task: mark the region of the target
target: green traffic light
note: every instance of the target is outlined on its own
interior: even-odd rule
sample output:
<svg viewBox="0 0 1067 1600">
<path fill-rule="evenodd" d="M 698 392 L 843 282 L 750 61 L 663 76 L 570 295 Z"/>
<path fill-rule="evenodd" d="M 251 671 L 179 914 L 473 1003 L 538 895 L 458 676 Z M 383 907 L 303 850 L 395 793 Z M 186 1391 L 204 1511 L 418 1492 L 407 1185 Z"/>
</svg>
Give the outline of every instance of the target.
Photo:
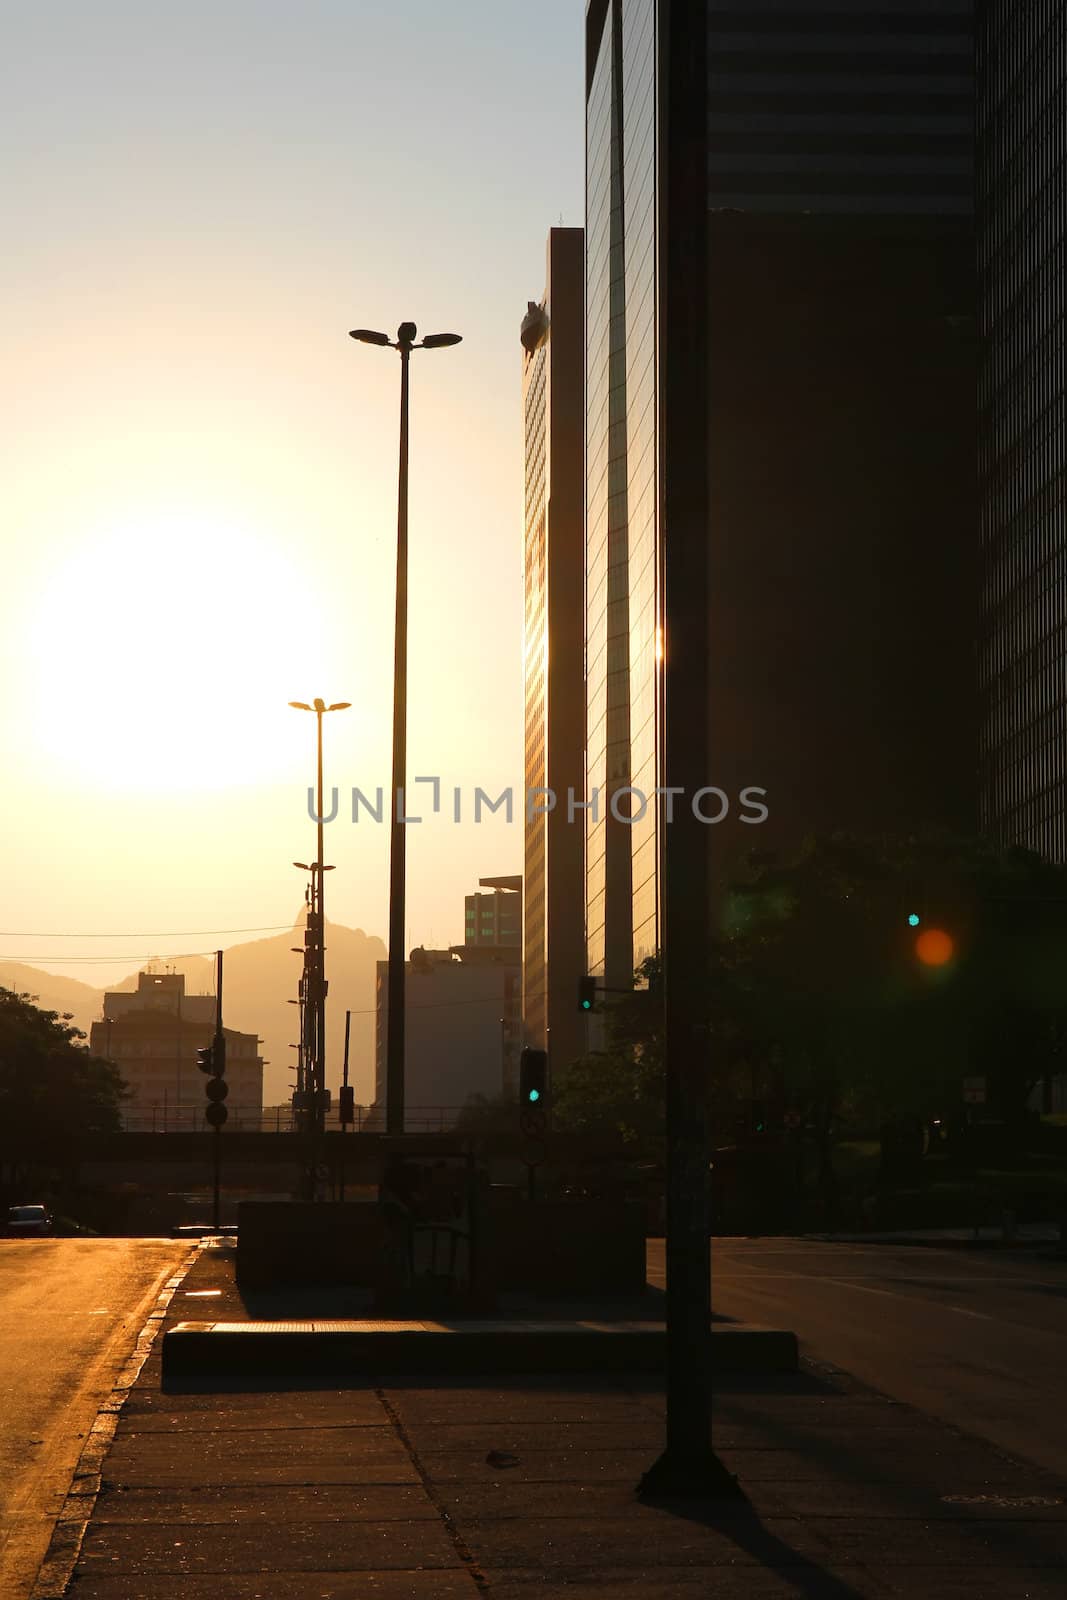
<svg viewBox="0 0 1067 1600">
<path fill-rule="evenodd" d="M 540 1097 L 539 1091 L 536 1089 L 531 1089 L 528 1094 L 528 1098 L 531 1103 L 538 1101 Z"/>
<path fill-rule="evenodd" d="M 920 917 L 917 913 L 913 912 L 908 915 L 907 921 L 910 927 L 917 927 L 920 923 Z"/>
</svg>

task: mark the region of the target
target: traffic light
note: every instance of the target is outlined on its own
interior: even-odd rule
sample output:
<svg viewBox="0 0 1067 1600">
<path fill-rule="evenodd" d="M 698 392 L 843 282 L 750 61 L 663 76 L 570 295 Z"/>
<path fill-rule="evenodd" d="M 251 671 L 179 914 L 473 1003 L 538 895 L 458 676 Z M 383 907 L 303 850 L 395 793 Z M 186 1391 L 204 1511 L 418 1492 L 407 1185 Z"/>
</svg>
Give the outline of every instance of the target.
<svg viewBox="0 0 1067 1600">
<path fill-rule="evenodd" d="M 519 1068 L 519 1115 L 520 1129 L 527 1138 L 542 1139 L 547 1128 L 548 1076 L 548 1057 L 545 1051 L 526 1046 L 521 1050 Z"/>
<path fill-rule="evenodd" d="M 209 1124 L 217 1130 L 227 1121 L 228 1113 L 224 1102 L 228 1096 L 228 1085 L 225 1080 L 226 1050 L 225 1036 L 219 1033 L 211 1045 L 198 1048 L 196 1052 L 197 1068 L 209 1078 L 205 1086 L 208 1103 L 205 1114 Z"/>
<path fill-rule="evenodd" d="M 596 979 L 591 976 L 581 976 L 579 980 L 579 1009 L 584 1012 L 589 1012 L 593 1010 L 596 997 Z"/>
<path fill-rule="evenodd" d="M 354 1085 L 342 1085 L 339 1092 L 339 1120 L 342 1125 L 347 1125 L 355 1122 L 354 1105 Z"/>
<path fill-rule="evenodd" d="M 520 1054 L 519 1092 L 520 1106 L 524 1108 L 535 1107 L 544 1110 L 548 1096 L 548 1057 L 545 1051 L 524 1046 Z"/>
<path fill-rule="evenodd" d="M 921 921 L 921 917 L 918 913 L 914 911 L 908 914 L 907 920 L 909 927 L 914 928 L 918 927 Z"/>
</svg>

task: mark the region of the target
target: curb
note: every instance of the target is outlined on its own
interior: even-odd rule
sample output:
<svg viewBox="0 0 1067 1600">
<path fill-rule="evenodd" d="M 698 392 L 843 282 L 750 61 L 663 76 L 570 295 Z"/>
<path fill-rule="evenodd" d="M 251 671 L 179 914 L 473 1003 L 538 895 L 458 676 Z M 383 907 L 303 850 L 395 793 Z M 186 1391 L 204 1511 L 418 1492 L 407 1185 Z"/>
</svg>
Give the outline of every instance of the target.
<svg viewBox="0 0 1067 1600">
<path fill-rule="evenodd" d="M 367 1321 L 268 1323 L 182 1322 L 165 1333 L 162 1348 L 162 1389 L 193 1381 L 257 1377 L 327 1376 L 364 1382 L 371 1376 L 623 1372 L 663 1372 L 668 1345 L 663 1325 L 587 1323 L 457 1323 Z M 793 1331 L 743 1326 L 711 1330 L 711 1369 L 718 1373 L 771 1374 L 794 1373 L 798 1370 L 798 1343 Z"/>
<path fill-rule="evenodd" d="M 198 1256 L 194 1252 L 183 1269 L 167 1280 L 137 1337 L 134 1349 L 97 1413 L 79 1457 L 45 1555 L 27 1600 L 64 1600 L 99 1493 L 103 1463 L 112 1444 L 126 1397 L 136 1382 L 155 1342 L 172 1299 Z"/>
</svg>

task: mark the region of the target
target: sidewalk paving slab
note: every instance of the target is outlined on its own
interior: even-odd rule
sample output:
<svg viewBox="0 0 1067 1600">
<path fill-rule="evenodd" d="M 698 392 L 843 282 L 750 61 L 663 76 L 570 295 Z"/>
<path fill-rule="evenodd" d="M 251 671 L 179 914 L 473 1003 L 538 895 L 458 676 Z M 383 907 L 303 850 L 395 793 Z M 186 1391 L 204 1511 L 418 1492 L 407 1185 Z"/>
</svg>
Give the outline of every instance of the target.
<svg viewBox="0 0 1067 1600">
<path fill-rule="evenodd" d="M 162 1393 L 158 1342 L 122 1414 L 69 1595 L 75 1600 L 480 1600 L 821 1600 L 1062 1600 L 1067 1559 L 1067 1485 L 840 1375 L 807 1371 L 776 1377 L 715 1380 L 716 1446 L 747 1492 L 748 1502 L 717 1508 L 691 1501 L 651 1506 L 635 1498 L 636 1481 L 662 1448 L 662 1381 L 652 1374 L 377 1376 L 351 1387 L 276 1388 L 260 1379 L 187 1393 Z M 205 1250 L 190 1273 L 190 1288 L 220 1286 L 223 1315 L 239 1315 L 225 1257 Z M 188 1305 L 175 1301 L 170 1320 L 188 1317 Z"/>
</svg>

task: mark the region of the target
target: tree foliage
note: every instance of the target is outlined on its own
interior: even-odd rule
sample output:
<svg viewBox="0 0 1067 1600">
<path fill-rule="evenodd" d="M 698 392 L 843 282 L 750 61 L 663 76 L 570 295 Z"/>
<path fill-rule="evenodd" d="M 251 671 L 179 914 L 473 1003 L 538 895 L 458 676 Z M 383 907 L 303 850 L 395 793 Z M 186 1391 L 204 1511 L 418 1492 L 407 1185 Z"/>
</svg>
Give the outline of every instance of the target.
<svg viewBox="0 0 1067 1600">
<path fill-rule="evenodd" d="M 929 834 L 901 838 L 838 836 L 812 842 L 791 862 L 754 867 L 729 897 L 724 945 L 747 1038 L 784 1094 L 824 1119 L 841 1112 L 869 1121 L 903 1112 L 924 1115 L 959 1107 L 964 1076 L 986 1077 L 990 1105 L 1006 1119 L 1018 1116 L 1037 1081 L 1061 1069 L 1067 1025 L 1067 870 L 1024 850 L 998 851 L 986 841 Z M 925 966 L 917 951 L 919 938 L 933 928 L 946 935 L 949 960 Z"/>
<path fill-rule="evenodd" d="M 827 1164 L 831 1134 L 843 1121 L 872 1128 L 892 1117 L 950 1115 L 960 1110 L 964 1076 L 985 1077 L 990 1111 L 1007 1120 L 1018 1118 L 1036 1082 L 1067 1067 L 1067 870 L 1019 848 L 1001 852 L 984 840 L 932 832 L 874 838 L 843 834 L 812 840 L 785 862 L 753 859 L 726 895 L 720 936 L 707 956 L 708 1105 L 716 1143 L 729 1143 L 744 1107 L 762 1100 L 775 1112 L 791 1109 L 814 1131 Z M 558 1074 L 553 1088 L 556 1126 L 620 1133 L 631 1139 L 663 1131 L 664 1047 L 659 995 L 636 991 L 605 1008 L 606 1045 Z M 936 927 L 951 940 L 951 958 L 938 966 L 924 965 L 915 952 L 918 935 Z M 638 978 L 659 977 L 653 961 L 638 971 Z"/>
<path fill-rule="evenodd" d="M 657 961 L 651 959 L 638 968 L 636 976 L 650 986 L 621 997 L 607 1009 L 605 1020 L 606 1042 L 604 1048 L 583 1056 L 553 1077 L 553 1120 L 555 1126 L 575 1132 L 616 1132 L 629 1141 L 662 1134 L 664 1118 L 662 1009 L 657 988 L 659 969 Z"/>
<path fill-rule="evenodd" d="M 121 1125 L 119 1110 L 126 1091 L 118 1069 L 110 1062 L 92 1056 L 83 1043 L 85 1034 L 72 1026 L 70 1016 L 39 1009 L 31 996 L 0 988 L 0 1137 L 7 1160 L 16 1160 L 25 1148 L 39 1149 L 74 1134 L 118 1131 Z"/>
</svg>

